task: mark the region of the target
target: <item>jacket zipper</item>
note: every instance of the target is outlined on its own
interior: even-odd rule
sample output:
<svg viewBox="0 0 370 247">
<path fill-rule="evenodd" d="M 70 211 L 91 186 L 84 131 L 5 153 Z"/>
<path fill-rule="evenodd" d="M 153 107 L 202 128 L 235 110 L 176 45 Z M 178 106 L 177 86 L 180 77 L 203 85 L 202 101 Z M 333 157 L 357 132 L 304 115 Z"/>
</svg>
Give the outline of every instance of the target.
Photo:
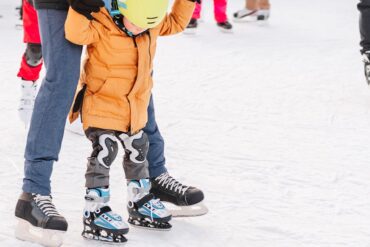
<svg viewBox="0 0 370 247">
<path fill-rule="evenodd" d="M 134 36 L 132 37 L 135 47 L 136 49 L 137 47 L 136 36 Z"/>
<path fill-rule="evenodd" d="M 150 32 L 148 29 L 149 43 L 149 58 L 150 56 L 149 65 L 149 70 L 151 65 L 152 60 L 151 49 L 151 37 Z"/>
</svg>

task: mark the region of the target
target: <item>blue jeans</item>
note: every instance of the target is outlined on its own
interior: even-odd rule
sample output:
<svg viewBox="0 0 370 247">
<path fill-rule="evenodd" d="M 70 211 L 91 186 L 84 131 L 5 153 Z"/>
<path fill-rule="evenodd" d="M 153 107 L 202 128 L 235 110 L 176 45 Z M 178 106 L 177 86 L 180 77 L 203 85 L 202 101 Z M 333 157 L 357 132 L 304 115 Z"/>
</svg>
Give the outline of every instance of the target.
<svg viewBox="0 0 370 247">
<path fill-rule="evenodd" d="M 164 141 L 158 128 L 155 118 L 154 105 L 153 100 L 153 96 L 151 96 L 148 108 L 148 122 L 143 130 L 147 134 L 150 144 L 147 156 L 147 158 L 149 165 L 149 173 L 151 178 L 156 177 L 163 173 L 167 171 L 165 167 L 164 146 Z"/>
<path fill-rule="evenodd" d="M 67 15 L 66 11 L 47 9 L 40 9 L 38 12 L 39 24 L 42 43 L 42 51 L 46 69 L 46 75 L 42 82 L 41 87 L 37 96 L 34 108 L 27 140 L 25 154 L 25 164 L 24 168 L 25 176 L 23 180 L 23 191 L 30 193 L 38 193 L 44 195 L 50 194 L 50 179 L 54 161 L 57 161 L 60 150 L 63 137 L 66 119 L 74 97 L 80 72 L 80 60 L 82 47 L 71 43 L 65 39 L 64 25 Z"/>
</svg>

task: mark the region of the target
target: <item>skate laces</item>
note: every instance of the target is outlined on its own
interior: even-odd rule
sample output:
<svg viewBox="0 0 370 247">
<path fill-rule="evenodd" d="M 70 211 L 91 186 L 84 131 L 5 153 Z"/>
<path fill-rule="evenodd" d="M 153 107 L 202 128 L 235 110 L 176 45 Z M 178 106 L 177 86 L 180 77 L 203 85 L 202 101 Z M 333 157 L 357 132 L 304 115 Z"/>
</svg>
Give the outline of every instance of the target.
<svg viewBox="0 0 370 247">
<path fill-rule="evenodd" d="M 189 186 L 186 186 L 182 184 L 174 178 L 169 175 L 168 173 L 166 173 L 162 174 L 154 179 L 159 182 L 157 183 L 160 185 L 165 186 L 166 189 L 170 188 L 169 189 L 179 193 L 181 193 L 184 195 L 187 190 L 188 190 Z"/>
<path fill-rule="evenodd" d="M 31 194 L 34 196 L 33 198 L 38 208 L 40 208 L 43 213 L 48 216 L 60 216 L 60 215 L 57 211 L 54 204 L 52 202 L 52 198 L 50 195 L 46 196 L 43 196 L 39 194 Z"/>
</svg>

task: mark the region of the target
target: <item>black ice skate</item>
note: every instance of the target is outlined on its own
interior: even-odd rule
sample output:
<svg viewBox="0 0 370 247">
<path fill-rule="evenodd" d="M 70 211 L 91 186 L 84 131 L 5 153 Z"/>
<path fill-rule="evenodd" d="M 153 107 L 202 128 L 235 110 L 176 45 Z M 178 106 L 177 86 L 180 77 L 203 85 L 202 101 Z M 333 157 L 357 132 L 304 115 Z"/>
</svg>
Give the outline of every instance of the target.
<svg viewBox="0 0 370 247">
<path fill-rule="evenodd" d="M 153 194 L 149 193 L 150 188 L 150 184 L 149 179 L 141 179 L 139 180 L 130 180 L 127 186 L 128 188 L 128 197 L 129 199 L 127 207 L 129 215 L 128 223 L 129 223 L 136 227 L 140 227 L 149 229 L 160 230 L 170 230 L 172 226 L 168 223 L 171 219 L 171 214 L 160 201 L 159 199 L 155 199 Z"/>
<path fill-rule="evenodd" d="M 67 231 L 68 225 L 64 217 L 58 213 L 52 201 L 52 196 L 43 196 L 39 194 L 22 193 L 17 203 L 15 211 L 15 215 L 18 220 L 18 223 L 16 227 L 15 234 L 16 238 L 26 241 L 40 244 L 46 246 L 54 247 L 55 246 L 61 246 L 63 242 L 63 234 Z"/>
<path fill-rule="evenodd" d="M 206 214 L 208 211 L 207 207 L 203 204 L 204 196 L 202 191 L 194 187 L 184 185 L 172 177 L 168 173 L 164 173 L 159 176 L 151 179 L 152 184 L 151 191 L 154 195 L 156 197 L 160 199 L 164 202 L 168 202 L 172 204 L 168 207 L 171 212 L 173 217 L 198 216 Z"/>
<path fill-rule="evenodd" d="M 233 28 L 232 24 L 227 21 L 223 22 L 221 22 L 217 23 L 217 25 L 222 32 L 232 32 L 232 28 Z"/>
</svg>

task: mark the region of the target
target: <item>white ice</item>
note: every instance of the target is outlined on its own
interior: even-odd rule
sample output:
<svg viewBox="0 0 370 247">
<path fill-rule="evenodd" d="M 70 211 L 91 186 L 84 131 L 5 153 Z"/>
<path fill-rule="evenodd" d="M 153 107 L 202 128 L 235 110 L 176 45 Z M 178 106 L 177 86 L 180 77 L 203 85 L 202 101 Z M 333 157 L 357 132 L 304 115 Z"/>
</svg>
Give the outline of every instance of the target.
<svg viewBox="0 0 370 247">
<path fill-rule="evenodd" d="M 263 26 L 255 23 L 234 23 L 234 34 L 221 33 L 216 27 L 212 14 L 212 1 L 205 1 L 203 20 L 196 35 L 191 36 L 181 35 L 160 39 L 156 56 L 154 77 L 156 117 L 166 142 L 167 167 L 172 175 L 187 184 L 197 186 L 204 191 L 210 212 L 205 217 L 174 219 L 171 232 L 157 232 L 131 228 L 126 246 L 203 246 L 222 247 L 226 246 L 275 247 L 370 247 L 370 91 L 365 82 L 359 50 L 358 13 L 355 0 L 272 0 L 272 10 L 270 22 Z M 16 201 L 20 193 L 23 173 L 23 156 L 26 132 L 17 114 L 18 99 L 20 95 L 19 84 L 16 75 L 24 48 L 21 31 L 14 29 L 17 19 L 14 8 L 19 1 L 2 1 L 0 3 L 0 43 L 0 112 L 0 153 L 2 157 L 0 167 L 0 246 L 27 247 L 32 245 L 15 239 L 13 233 L 15 226 L 14 210 Z M 84 189 L 84 175 L 86 159 L 90 152 L 90 143 L 83 137 L 66 131 L 59 162 L 55 166 L 52 178 L 52 187 L 55 205 L 70 223 L 64 246 L 99 246 L 102 244 L 85 241 L 80 237 Z M 120 158 L 114 164 L 111 174 L 112 208 L 127 217 L 125 206 L 126 189 Z M 244 5 L 244 0 L 229 0 L 229 16 Z"/>
</svg>

